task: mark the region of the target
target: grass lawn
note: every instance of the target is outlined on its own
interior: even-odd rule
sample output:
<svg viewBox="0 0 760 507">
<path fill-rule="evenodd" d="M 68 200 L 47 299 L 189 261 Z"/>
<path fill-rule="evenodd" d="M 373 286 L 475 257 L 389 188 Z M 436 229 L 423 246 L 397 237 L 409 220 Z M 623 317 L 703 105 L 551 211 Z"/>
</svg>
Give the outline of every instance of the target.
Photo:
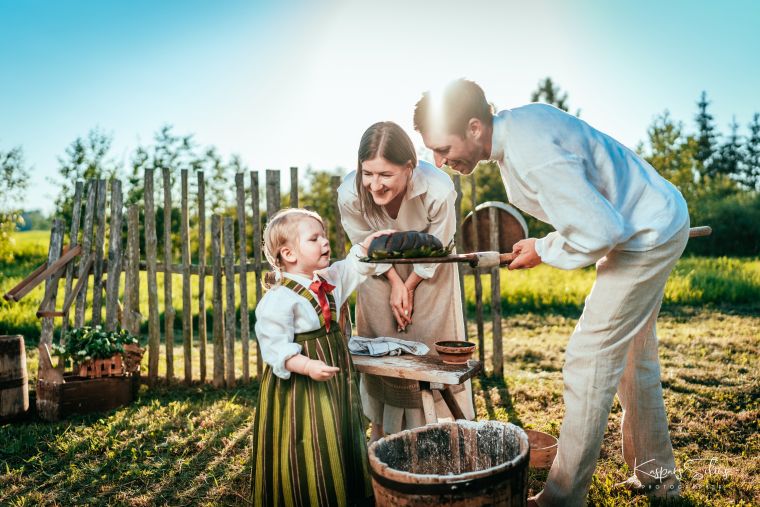
<svg viewBox="0 0 760 507">
<path fill-rule="evenodd" d="M 249 492 L 251 429 L 258 387 L 255 381 L 232 390 L 215 390 L 207 385 L 159 387 L 149 390 L 143 385 L 137 402 L 109 413 L 74 417 L 58 423 L 30 422 L 0 425 L 0 505 L 244 505 Z M 675 505 L 760 505 L 760 304 L 760 260 L 686 258 L 679 263 L 668 285 L 667 303 L 658 323 L 664 389 L 677 465 L 682 478 L 683 496 Z M 483 377 L 473 382 L 478 419 L 496 419 L 557 434 L 564 414 L 561 371 L 564 349 L 594 275 L 590 270 L 567 273 L 545 268 L 502 276 L 504 357 L 504 378 Z M 650 500 L 612 487 L 630 475 L 620 455 L 620 406 L 615 402 L 588 500 L 591 505 L 651 505 Z M 0 303 L 0 333 L 17 332 L 27 335 L 30 378 L 36 377 L 37 352 L 32 345 L 39 328 L 33 314 L 42 295 L 39 288 L 18 304 Z M 6 291 L 42 260 L 47 232 L 36 237 L 20 235 L 16 262 L 0 266 L 0 291 Z M 545 481 L 546 471 L 531 471 L 529 488 L 536 493 Z M 182 377 L 182 360 L 178 346 L 175 360 L 176 376 Z M 490 324 L 486 324 L 486 357 L 490 363 Z M 176 307 L 182 306 L 179 279 L 174 291 Z M 470 280 L 465 288 L 470 295 L 474 289 Z M 476 334 L 470 321 L 470 337 Z"/>
</svg>

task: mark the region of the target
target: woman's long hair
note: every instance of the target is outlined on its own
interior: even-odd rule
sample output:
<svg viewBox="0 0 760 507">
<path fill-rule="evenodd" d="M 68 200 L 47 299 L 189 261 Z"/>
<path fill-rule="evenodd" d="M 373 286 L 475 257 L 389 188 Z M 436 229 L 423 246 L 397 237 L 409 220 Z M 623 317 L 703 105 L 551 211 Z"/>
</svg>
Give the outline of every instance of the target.
<svg viewBox="0 0 760 507">
<path fill-rule="evenodd" d="M 369 127 L 362 136 L 358 151 L 358 162 L 356 176 L 356 187 L 361 211 L 373 228 L 378 229 L 382 228 L 382 222 L 383 212 L 382 207 L 375 203 L 371 194 L 362 183 L 362 165 L 364 161 L 372 160 L 379 156 L 391 163 L 397 165 L 405 165 L 410 162 L 413 168 L 417 166 L 417 158 L 414 146 L 410 138 L 400 126 L 390 121 L 376 123 Z"/>
</svg>

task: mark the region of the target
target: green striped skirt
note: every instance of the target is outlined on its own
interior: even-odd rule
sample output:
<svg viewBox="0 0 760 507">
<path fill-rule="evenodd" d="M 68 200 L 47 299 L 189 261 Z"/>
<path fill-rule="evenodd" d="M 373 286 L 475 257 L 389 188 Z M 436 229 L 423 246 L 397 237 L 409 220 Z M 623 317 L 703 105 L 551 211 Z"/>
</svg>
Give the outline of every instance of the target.
<svg viewBox="0 0 760 507">
<path fill-rule="evenodd" d="M 341 371 L 327 381 L 319 382 L 301 374 L 293 374 L 287 381 L 274 375 L 268 365 L 263 372 L 253 432 L 252 502 L 256 506 L 341 506 L 367 504 L 372 497 L 364 422 L 356 374 L 346 345 L 337 323 L 331 322 L 331 332 L 327 334 L 324 327 L 316 331 L 296 335 L 294 340 L 303 346 L 302 353 L 312 359 L 320 359 L 329 365 L 339 367 Z"/>
</svg>

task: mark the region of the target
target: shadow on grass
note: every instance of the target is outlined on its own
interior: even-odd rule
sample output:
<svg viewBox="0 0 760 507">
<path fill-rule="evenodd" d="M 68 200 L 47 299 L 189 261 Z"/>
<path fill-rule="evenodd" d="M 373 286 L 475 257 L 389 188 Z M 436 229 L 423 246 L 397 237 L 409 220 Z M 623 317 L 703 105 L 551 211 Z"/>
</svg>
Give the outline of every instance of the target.
<svg viewBox="0 0 760 507">
<path fill-rule="evenodd" d="M 486 409 L 489 420 L 495 420 L 499 419 L 494 410 L 498 407 L 506 411 L 510 422 L 521 427 L 524 425 L 517 412 L 508 386 L 504 378 L 496 375 L 482 375 L 478 376 L 480 387 L 484 394 Z M 489 393 L 494 388 L 498 390 L 500 403 L 495 404 Z"/>
</svg>

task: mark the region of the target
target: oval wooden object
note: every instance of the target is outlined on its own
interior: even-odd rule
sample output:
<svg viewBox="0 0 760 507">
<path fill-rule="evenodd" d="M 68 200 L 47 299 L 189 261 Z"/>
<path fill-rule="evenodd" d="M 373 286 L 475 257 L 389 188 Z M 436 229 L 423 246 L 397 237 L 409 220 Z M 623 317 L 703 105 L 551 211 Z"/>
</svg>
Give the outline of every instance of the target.
<svg viewBox="0 0 760 507">
<path fill-rule="evenodd" d="M 530 446 L 530 467 L 542 469 L 547 469 L 551 467 L 557 452 L 558 444 L 558 439 L 552 435 L 539 431 L 526 429 L 525 432 L 527 434 Z"/>
<path fill-rule="evenodd" d="M 28 379 L 24 341 L 23 337 L 19 335 L 0 336 L 0 421 L 9 418 L 22 414 L 29 409 Z"/>
<path fill-rule="evenodd" d="M 526 506 L 529 442 L 523 430 L 512 424 L 495 421 L 458 421 L 446 423 L 431 424 L 391 435 L 372 444 L 369 449 L 369 456 L 376 506 L 407 506 L 411 507 L 430 506 Z"/>
<path fill-rule="evenodd" d="M 434 344 L 436 351 L 443 362 L 449 364 L 466 364 L 471 357 L 475 349 L 475 344 L 467 341 L 439 341 Z"/>
<path fill-rule="evenodd" d="M 472 212 L 467 215 L 462 224 L 462 233 L 464 252 L 470 252 L 495 249 L 489 244 L 490 232 L 490 225 L 489 208 L 497 208 L 499 247 L 499 253 L 507 253 L 512 251 L 512 246 L 518 241 L 528 237 L 528 226 L 519 211 L 511 205 L 496 201 L 489 201 L 475 207 L 478 237 L 477 248 L 475 243 Z"/>
</svg>

